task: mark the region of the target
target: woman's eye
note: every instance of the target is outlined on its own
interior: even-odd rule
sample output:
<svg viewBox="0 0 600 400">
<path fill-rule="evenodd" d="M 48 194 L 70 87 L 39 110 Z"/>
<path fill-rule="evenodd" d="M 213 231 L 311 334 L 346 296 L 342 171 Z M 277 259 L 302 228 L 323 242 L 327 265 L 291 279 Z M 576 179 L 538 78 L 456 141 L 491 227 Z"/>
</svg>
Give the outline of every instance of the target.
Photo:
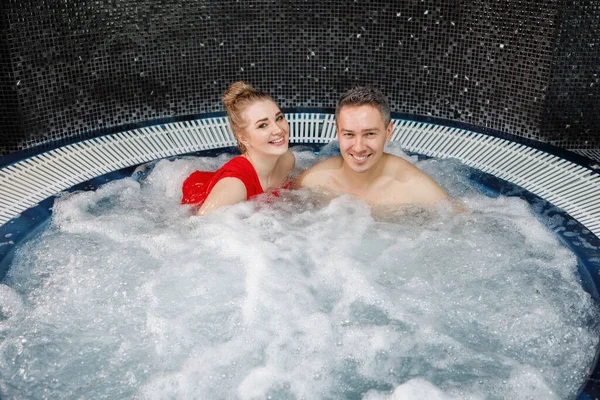
<svg viewBox="0 0 600 400">
<path fill-rule="evenodd" d="M 285 116 L 281 115 L 277 117 L 276 120 L 277 121 L 283 120 L 285 118 L 283 117 Z"/>
<path fill-rule="evenodd" d="M 267 125 L 266 123 L 262 123 L 257 127 L 260 129 L 266 127 Z"/>
</svg>

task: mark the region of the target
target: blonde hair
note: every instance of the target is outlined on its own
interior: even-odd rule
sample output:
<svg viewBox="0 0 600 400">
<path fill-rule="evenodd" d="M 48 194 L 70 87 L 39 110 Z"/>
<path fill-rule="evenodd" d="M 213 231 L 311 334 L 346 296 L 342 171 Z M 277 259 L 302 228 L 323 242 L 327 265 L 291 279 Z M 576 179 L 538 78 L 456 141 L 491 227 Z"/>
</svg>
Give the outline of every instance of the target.
<svg viewBox="0 0 600 400">
<path fill-rule="evenodd" d="M 238 147 L 241 153 L 245 153 L 247 149 L 240 141 L 239 136 L 243 131 L 247 123 L 244 118 L 243 113 L 246 107 L 257 101 L 268 100 L 274 101 L 267 93 L 256 89 L 249 84 L 239 81 L 232 84 L 224 94 L 222 100 L 230 120 L 230 125 L 238 141 Z"/>
</svg>

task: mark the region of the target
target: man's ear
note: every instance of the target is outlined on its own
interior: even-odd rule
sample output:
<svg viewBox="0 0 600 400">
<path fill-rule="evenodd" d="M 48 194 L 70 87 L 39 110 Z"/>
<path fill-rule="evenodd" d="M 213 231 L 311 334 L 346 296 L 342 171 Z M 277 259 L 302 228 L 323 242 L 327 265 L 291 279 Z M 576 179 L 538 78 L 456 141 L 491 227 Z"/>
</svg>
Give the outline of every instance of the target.
<svg viewBox="0 0 600 400">
<path fill-rule="evenodd" d="M 387 131 L 386 140 L 387 141 L 391 140 L 393 129 L 393 121 L 390 121 L 387 127 Z"/>
</svg>

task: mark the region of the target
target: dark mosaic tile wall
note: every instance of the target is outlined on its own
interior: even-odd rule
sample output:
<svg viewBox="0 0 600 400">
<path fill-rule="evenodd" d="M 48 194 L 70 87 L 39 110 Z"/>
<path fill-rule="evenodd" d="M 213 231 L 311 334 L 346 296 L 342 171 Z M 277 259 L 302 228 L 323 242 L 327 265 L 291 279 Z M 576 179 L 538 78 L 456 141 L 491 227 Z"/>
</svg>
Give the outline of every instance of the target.
<svg viewBox="0 0 600 400">
<path fill-rule="evenodd" d="M 600 148 L 600 0 L 577 1 L 569 0 L 561 8 L 561 24 L 558 29 L 558 35 L 555 54 L 552 64 L 552 73 L 548 98 L 541 124 L 541 132 L 546 133 L 546 138 L 550 143 L 567 148 Z"/>
<path fill-rule="evenodd" d="M 560 56 L 553 56 L 557 31 L 563 13 L 560 9 L 571 5 L 563 0 L 357 0 L 353 1 L 251 0 L 246 1 L 156 0 L 3 0 L 3 29 L 0 44 L 0 70 L 10 59 L 9 81 L 4 70 L 0 83 L 0 113 L 3 121 L 16 113 L 20 116 L 17 124 L 2 126 L 0 155 L 58 140 L 89 136 L 109 128 L 156 119 L 223 110 L 219 98 L 230 82 L 242 79 L 270 92 L 283 107 L 333 107 L 340 94 L 357 83 L 372 83 L 388 94 L 394 111 L 443 118 L 488 127 L 529 138 L 556 140 L 552 124 L 541 125 L 553 65 L 560 65 Z M 565 67 L 560 73 L 571 74 Z"/>
<path fill-rule="evenodd" d="M 4 17 L 2 10 L 4 5 L 0 3 L 0 149 L 10 149 L 17 148 L 22 141 L 24 134 L 20 127 L 20 119 L 16 83 L 12 75 L 12 66 L 8 38 L 8 22 Z"/>
</svg>

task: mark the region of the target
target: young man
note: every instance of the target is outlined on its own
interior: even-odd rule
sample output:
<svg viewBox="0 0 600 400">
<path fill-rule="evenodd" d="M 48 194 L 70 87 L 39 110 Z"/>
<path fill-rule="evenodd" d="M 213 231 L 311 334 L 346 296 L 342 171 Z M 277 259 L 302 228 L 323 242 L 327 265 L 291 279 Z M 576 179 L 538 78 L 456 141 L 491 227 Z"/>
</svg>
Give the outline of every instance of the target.
<svg viewBox="0 0 600 400">
<path fill-rule="evenodd" d="M 432 179 L 409 162 L 402 158 L 383 152 L 385 142 L 391 139 L 392 125 L 389 106 L 386 98 L 380 91 L 369 87 L 356 87 L 345 93 L 340 100 L 336 112 L 336 129 L 342 156 L 333 157 L 319 163 L 304 172 L 297 180 L 298 186 L 313 188 L 320 187 L 339 194 L 348 193 L 360 198 L 372 205 L 434 204 L 449 197 L 444 190 Z"/>
</svg>

